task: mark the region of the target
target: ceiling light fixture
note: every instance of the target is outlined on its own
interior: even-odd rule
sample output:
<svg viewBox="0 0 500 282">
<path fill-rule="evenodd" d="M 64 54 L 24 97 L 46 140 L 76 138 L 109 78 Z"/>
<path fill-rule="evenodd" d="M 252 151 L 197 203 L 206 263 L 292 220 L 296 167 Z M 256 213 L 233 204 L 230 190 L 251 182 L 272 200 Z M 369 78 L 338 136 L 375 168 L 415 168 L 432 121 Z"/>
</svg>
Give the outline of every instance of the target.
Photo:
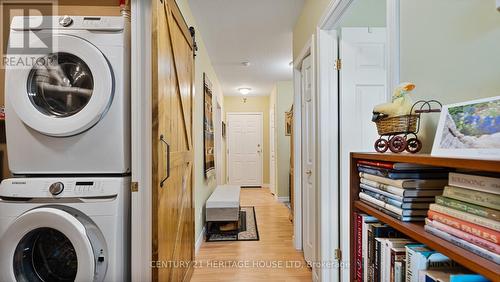
<svg viewBox="0 0 500 282">
<path fill-rule="evenodd" d="M 251 89 L 252 88 L 239 88 L 238 90 L 242 95 L 246 95 L 250 93 Z"/>
</svg>

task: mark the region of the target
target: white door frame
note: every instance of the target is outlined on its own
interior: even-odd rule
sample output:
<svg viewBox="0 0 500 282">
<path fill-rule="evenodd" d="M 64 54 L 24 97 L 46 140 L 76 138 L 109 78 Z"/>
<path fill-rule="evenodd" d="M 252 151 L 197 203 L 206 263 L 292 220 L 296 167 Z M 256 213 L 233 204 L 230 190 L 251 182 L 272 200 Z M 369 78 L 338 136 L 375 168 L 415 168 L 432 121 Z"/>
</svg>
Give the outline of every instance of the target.
<svg viewBox="0 0 500 282">
<path fill-rule="evenodd" d="M 294 65 L 293 71 L 294 89 L 294 116 L 294 145 L 294 184 L 294 222 L 294 245 L 297 250 L 303 250 L 302 221 L 302 167 L 302 124 L 302 79 L 301 70 L 303 61 L 307 56 L 311 56 L 311 78 L 312 84 L 311 95 L 316 95 L 316 46 L 315 35 L 313 34 L 301 51 L 297 57 L 293 59 Z M 317 264 L 313 264 L 313 281 L 319 281 L 318 272 L 319 269 Z M 316 238 L 316 246 L 315 255 L 317 256 L 320 252 L 320 246 L 318 238 Z M 319 185 L 318 172 L 313 174 L 316 178 L 316 185 Z M 316 153 L 316 168 L 318 168 L 318 156 Z M 318 256 L 313 260 L 318 262 Z M 315 233 L 318 237 L 318 228 Z M 317 132 L 321 131 L 318 126 Z M 315 203 L 319 203 L 318 198 Z M 320 224 L 316 224 L 317 229 Z M 318 113 L 318 107 L 315 112 Z"/>
<path fill-rule="evenodd" d="M 277 170 L 276 169 L 276 152 L 277 154 L 276 146 L 277 142 L 276 141 L 276 113 L 274 105 L 269 111 L 269 167 L 270 174 L 269 177 L 269 185 L 270 191 L 277 199 L 276 174 Z"/>
<path fill-rule="evenodd" d="M 340 149 L 338 141 L 339 127 L 330 125 L 338 123 L 338 111 L 331 111 L 332 107 L 338 107 L 338 89 L 331 89 L 329 82 L 334 75 L 334 58 L 335 54 L 331 51 L 332 45 L 336 38 L 332 38 L 330 31 L 338 27 L 342 16 L 355 0 L 332 0 L 319 22 L 316 31 L 318 38 L 317 62 L 318 74 L 317 78 L 318 88 L 318 97 L 320 105 L 319 111 L 320 135 L 319 154 L 320 177 L 319 192 L 321 201 L 319 205 L 320 211 L 320 262 L 332 262 L 337 261 L 333 255 L 335 246 L 339 246 L 343 254 L 340 266 L 340 275 L 337 268 L 323 268 L 321 272 L 321 280 L 326 281 L 338 281 L 340 276 L 340 281 L 350 281 L 349 256 L 350 209 L 349 202 L 349 191 L 342 191 L 339 187 L 339 153 Z M 399 0 L 387 0 L 387 18 L 386 23 L 387 39 L 388 99 L 390 91 L 399 83 Z M 338 235 L 331 227 L 333 222 L 339 222 L 339 226 L 344 226 Z M 340 204 L 339 210 L 335 212 L 332 204 L 337 200 Z M 337 177 L 330 177 L 332 172 L 337 173 Z M 336 214 L 340 216 L 340 220 L 334 217 Z M 332 138 L 335 144 L 332 147 Z M 347 211 L 347 216 L 342 215 Z"/>
<path fill-rule="evenodd" d="M 225 183 L 224 170 L 225 172 L 224 165 L 224 160 L 223 145 L 222 126 L 222 122 L 223 116 L 221 104 L 219 101 L 218 95 L 214 95 L 214 102 L 215 108 L 214 106 L 215 111 L 214 116 L 215 116 L 214 121 L 214 130 L 215 160 L 215 167 L 216 181 L 219 186 Z"/>
<path fill-rule="evenodd" d="M 227 126 L 227 130 L 225 131 L 229 132 L 229 129 L 231 125 L 229 123 L 229 116 L 232 115 L 259 115 L 261 118 L 262 123 L 261 124 L 261 130 L 262 128 L 261 137 L 261 141 L 260 139 L 262 157 L 261 158 L 261 181 L 260 185 L 263 185 L 264 167 L 264 149 L 263 136 L 264 134 L 263 129 L 264 131 L 263 122 L 263 112 L 227 112 L 226 115 Z M 230 142 L 229 138 L 229 134 L 228 133 L 226 134 L 227 138 L 227 144 L 226 157 L 227 163 L 226 168 L 226 174 L 229 181 L 229 146 Z"/>
<path fill-rule="evenodd" d="M 295 170 L 294 177 L 294 218 L 293 222 L 294 226 L 294 245 L 296 250 L 302 250 L 302 177 L 301 173 L 302 169 L 302 158 L 301 147 L 302 143 L 301 139 L 302 125 L 302 121 L 301 117 L 302 113 L 301 106 L 302 101 L 301 96 L 302 92 L 301 69 L 303 60 L 313 52 L 312 47 L 312 43 L 314 40 L 314 34 L 308 41 L 298 56 L 299 57 L 293 59 L 294 66 L 293 70 L 294 92 L 294 118 L 293 130 L 295 133 L 293 137 L 294 139 L 294 172 Z M 315 64 L 314 60 L 312 60 L 312 64 Z M 314 66 L 312 75 L 314 76 Z"/>
<path fill-rule="evenodd" d="M 152 12 L 151 1 L 131 0 L 131 64 L 138 67 L 131 68 L 131 108 L 132 182 L 138 183 L 138 191 L 131 194 L 131 226 L 140 226 L 140 228 L 131 228 L 131 281 L 151 281 L 152 237 L 152 123 L 152 66 L 151 61 L 152 39 L 152 27 L 151 16 Z"/>
</svg>

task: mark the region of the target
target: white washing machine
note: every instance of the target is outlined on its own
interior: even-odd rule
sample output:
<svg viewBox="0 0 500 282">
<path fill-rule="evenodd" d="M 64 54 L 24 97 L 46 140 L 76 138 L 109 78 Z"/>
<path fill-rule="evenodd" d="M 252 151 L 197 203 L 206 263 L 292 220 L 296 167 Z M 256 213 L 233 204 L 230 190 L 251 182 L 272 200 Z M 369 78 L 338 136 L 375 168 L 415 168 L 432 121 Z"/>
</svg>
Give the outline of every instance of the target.
<svg viewBox="0 0 500 282">
<path fill-rule="evenodd" d="M 130 91 L 129 26 L 128 19 L 121 17 L 15 17 L 11 23 L 7 56 L 34 56 L 32 67 L 6 66 L 6 127 L 9 167 L 14 174 L 26 175 L 43 174 L 122 174 L 130 172 Z M 22 45 L 27 35 L 42 40 L 53 39 L 54 44 L 48 53 L 37 55 L 30 55 L 30 50 L 19 51 L 13 47 Z"/>
<path fill-rule="evenodd" d="M 17 179 L 3 180 L 0 190 L 0 281 L 85 281 L 130 281 L 130 249 L 129 230 L 130 224 L 129 207 L 129 196 L 130 178 L 29 178 Z"/>
</svg>

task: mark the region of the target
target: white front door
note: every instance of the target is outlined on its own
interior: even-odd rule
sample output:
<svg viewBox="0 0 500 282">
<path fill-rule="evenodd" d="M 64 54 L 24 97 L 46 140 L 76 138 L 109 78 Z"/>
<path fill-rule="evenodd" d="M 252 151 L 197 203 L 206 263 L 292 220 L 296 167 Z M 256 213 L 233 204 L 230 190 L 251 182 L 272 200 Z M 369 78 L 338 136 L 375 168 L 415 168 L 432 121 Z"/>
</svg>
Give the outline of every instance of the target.
<svg viewBox="0 0 500 282">
<path fill-rule="evenodd" d="M 276 160 L 275 127 L 275 112 L 274 108 L 271 108 L 270 111 L 270 189 L 272 194 L 276 195 Z"/>
<path fill-rule="evenodd" d="M 340 203 L 341 217 L 341 240 L 343 249 L 348 250 L 349 232 L 349 210 L 349 197 L 350 193 L 349 184 L 349 153 L 353 151 L 362 151 L 367 152 L 374 151 L 373 145 L 378 136 L 375 125 L 371 120 L 373 107 L 376 105 L 387 101 L 386 34 L 385 28 L 343 28 L 341 33 L 340 52 L 342 63 L 340 74 L 340 143 L 340 156 L 341 160 L 340 169 L 341 199 Z"/>
<path fill-rule="evenodd" d="M 316 134 L 316 117 L 315 98 L 312 89 L 312 64 L 310 56 L 303 60 L 301 73 L 302 87 L 302 149 L 302 204 L 303 214 L 302 219 L 303 237 L 303 249 L 306 262 L 314 262 L 315 258 L 316 230 L 316 221 L 317 217 L 316 206 L 316 177 L 315 168 L 316 156 L 315 152 Z"/>
<path fill-rule="evenodd" d="M 263 164 L 263 113 L 227 113 L 228 151 L 228 166 L 229 184 L 245 186 L 262 186 Z"/>
</svg>

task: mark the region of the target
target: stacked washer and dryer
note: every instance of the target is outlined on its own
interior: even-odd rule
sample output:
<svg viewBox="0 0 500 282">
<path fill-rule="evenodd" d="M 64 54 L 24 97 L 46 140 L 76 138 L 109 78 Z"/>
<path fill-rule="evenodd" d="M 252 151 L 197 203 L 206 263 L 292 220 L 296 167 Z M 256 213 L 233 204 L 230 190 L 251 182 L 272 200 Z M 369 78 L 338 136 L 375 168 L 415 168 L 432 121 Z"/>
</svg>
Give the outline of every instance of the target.
<svg viewBox="0 0 500 282">
<path fill-rule="evenodd" d="M 127 17 L 66 17 L 36 18 L 14 17 L 10 29 L 9 46 L 19 46 L 27 36 L 34 35 L 42 40 L 53 39 L 52 51 L 37 56 L 36 64 L 31 68 L 7 67 L 6 72 L 6 126 L 9 166 L 14 178 L 4 180 L 0 187 L 0 281 L 127 281 L 130 277 L 130 137 L 129 25 Z"/>
</svg>

